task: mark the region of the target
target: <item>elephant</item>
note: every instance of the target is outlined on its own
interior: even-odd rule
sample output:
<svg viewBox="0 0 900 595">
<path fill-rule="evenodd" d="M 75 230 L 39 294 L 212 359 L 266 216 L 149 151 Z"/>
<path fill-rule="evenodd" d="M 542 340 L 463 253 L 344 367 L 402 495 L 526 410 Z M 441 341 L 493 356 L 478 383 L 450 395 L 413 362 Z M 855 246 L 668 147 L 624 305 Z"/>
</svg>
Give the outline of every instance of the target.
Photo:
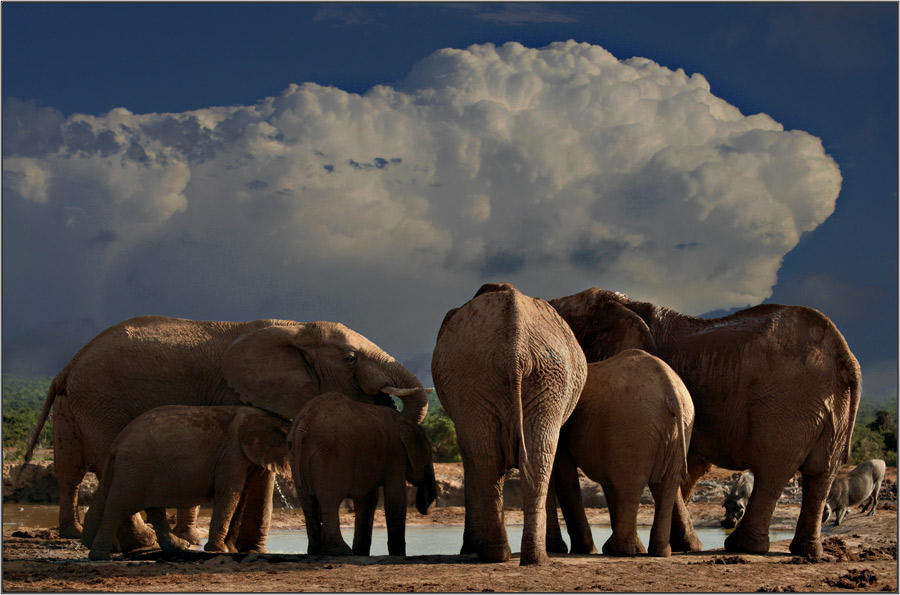
<svg viewBox="0 0 900 595">
<path fill-rule="evenodd" d="M 524 521 L 520 565 L 548 564 L 545 537 L 547 491 L 561 426 L 574 409 L 587 376 L 585 357 L 568 326 L 546 302 L 523 295 L 510 283 L 492 283 L 483 285 L 469 302 L 447 313 L 440 328 L 432 359 L 432 373 L 440 402 L 455 425 L 464 468 L 465 526 L 461 554 L 476 553 L 481 560 L 503 562 L 512 557 L 503 519 L 502 492 L 505 470 L 517 467 L 521 473 Z"/>
<path fill-rule="evenodd" d="M 863 462 L 847 473 L 840 473 L 833 483 L 828 496 L 822 519 L 823 526 L 834 511 L 835 515 L 835 526 L 840 525 L 850 508 L 858 504 L 863 504 L 861 512 L 870 515 L 874 514 L 878 502 L 878 498 L 886 468 L 885 460 L 877 459 L 872 459 Z"/>
<path fill-rule="evenodd" d="M 435 500 L 437 488 L 432 458 L 432 447 L 423 427 L 387 408 L 355 401 L 341 394 L 327 393 L 313 399 L 295 418 L 288 435 L 288 446 L 293 474 L 302 506 L 309 543 L 307 554 L 344 555 L 369 555 L 375 510 L 379 499 L 379 487 L 383 487 L 385 515 L 388 535 L 388 551 L 390 555 L 406 556 L 405 529 L 407 509 L 407 481 L 416 487 L 416 509 L 424 515 Z M 345 497 L 353 498 L 355 513 L 355 527 L 352 550 L 343 539 L 340 531 L 339 506 Z"/>
<path fill-rule="evenodd" d="M 85 519 L 82 542 L 89 547 L 91 560 L 106 560 L 116 544 L 116 534 L 123 521 L 144 509 L 166 557 L 190 547 L 190 543 L 172 534 L 165 513 L 165 507 L 194 507 L 212 499 L 213 509 L 205 551 L 236 552 L 234 541 L 241 508 L 250 485 L 267 479 L 265 472 L 289 474 L 290 468 L 286 437 L 290 424 L 285 418 L 248 406 L 193 406 L 171 405 L 156 408 L 139 415 L 122 430 L 110 446 L 99 492 Z"/>
<path fill-rule="evenodd" d="M 613 532 L 601 549 L 606 555 L 633 556 L 646 551 L 637 533 L 637 515 L 644 486 L 649 485 L 655 504 L 654 518 L 650 536 L 650 555 L 665 557 L 671 555 L 669 538 L 674 508 L 679 501 L 679 489 L 687 474 L 687 455 L 694 417 L 694 408 L 686 387 L 674 371 L 660 359 L 641 350 L 625 350 L 606 360 L 588 364 L 585 385 L 574 411 L 562 427 L 553 470 L 555 493 L 563 512 L 574 553 L 597 553 L 584 509 L 579 480 L 578 467 L 589 478 L 600 483 L 607 500 Z M 566 548 L 560 532 L 555 506 L 548 506 L 548 549 L 564 553 Z"/>
<path fill-rule="evenodd" d="M 403 399 L 403 415 L 420 423 L 427 411 L 427 397 L 421 383 L 412 372 L 365 337 L 339 323 L 319 321 L 306 323 L 280 320 L 258 320 L 247 322 L 199 321 L 158 316 L 143 316 L 124 321 L 108 328 L 84 346 L 52 381 L 39 421 L 25 457 L 28 462 L 50 409 L 54 409 L 54 459 L 60 494 L 59 517 L 61 537 L 78 538 L 82 533 L 76 506 L 78 488 L 87 470 L 101 475 L 109 446 L 120 431 L 139 414 L 162 405 L 236 405 L 248 403 L 290 418 L 314 396 L 335 390 L 362 401 L 390 405 L 389 393 Z M 245 513 L 251 517 L 238 541 L 241 548 L 248 551 L 266 544 L 275 476 L 271 473 L 258 492 L 249 495 Z M 132 520 L 132 539 L 121 543 L 127 550 L 153 544 L 153 534 L 136 515 Z M 197 545 L 199 536 L 194 528 L 197 510 L 180 511 L 175 533 Z"/>
<path fill-rule="evenodd" d="M 724 541 L 728 551 L 764 554 L 769 550 L 768 528 L 779 494 L 798 469 L 802 475 L 803 503 L 790 551 L 795 555 L 821 558 L 821 515 L 832 480 L 848 457 L 861 390 L 861 369 L 840 332 L 826 316 L 810 308 L 769 304 L 755 306 L 723 317 L 704 319 L 683 314 L 664 306 L 633 300 L 620 293 L 594 288 L 549 301 L 571 327 L 589 362 L 599 361 L 627 348 L 640 348 L 663 359 L 682 378 L 692 398 L 696 414 L 688 460 L 690 477 L 682 486 L 683 499 L 687 502 L 696 483 L 712 464 L 728 469 L 749 469 L 755 474 L 755 485 L 742 522 Z M 689 528 L 689 519 L 678 513 L 672 533 L 673 550 L 700 550 L 703 546 Z"/>
<path fill-rule="evenodd" d="M 748 470 L 741 474 L 725 497 L 723 505 L 725 509 L 725 517 L 722 522 L 722 526 L 726 528 L 734 528 L 741 520 L 746 510 L 746 506 L 753 489 L 754 479 L 753 473 Z"/>
</svg>

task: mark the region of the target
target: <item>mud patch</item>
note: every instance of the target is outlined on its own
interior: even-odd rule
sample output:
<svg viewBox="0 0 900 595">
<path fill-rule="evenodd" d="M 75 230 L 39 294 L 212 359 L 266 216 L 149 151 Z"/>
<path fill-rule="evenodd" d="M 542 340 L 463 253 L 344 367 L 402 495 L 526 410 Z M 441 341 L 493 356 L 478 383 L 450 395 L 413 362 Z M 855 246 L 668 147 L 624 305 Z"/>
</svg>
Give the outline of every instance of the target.
<svg viewBox="0 0 900 595">
<path fill-rule="evenodd" d="M 851 569 L 841 577 L 825 579 L 824 582 L 830 586 L 848 589 L 868 588 L 877 584 L 877 578 L 874 572 L 869 569 Z"/>
</svg>

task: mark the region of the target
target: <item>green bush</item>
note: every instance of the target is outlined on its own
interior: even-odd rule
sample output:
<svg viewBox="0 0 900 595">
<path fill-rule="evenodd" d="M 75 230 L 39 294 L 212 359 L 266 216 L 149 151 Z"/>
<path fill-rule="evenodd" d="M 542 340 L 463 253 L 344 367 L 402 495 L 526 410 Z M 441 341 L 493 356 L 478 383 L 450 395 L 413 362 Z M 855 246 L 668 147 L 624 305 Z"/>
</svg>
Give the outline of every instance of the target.
<svg viewBox="0 0 900 595">
<path fill-rule="evenodd" d="M 20 456 L 24 455 L 38 421 L 52 378 L 53 377 L 40 377 L 32 378 L 9 376 L 3 375 L 2 380 L 2 443 L 4 449 L 17 449 Z M 52 438 L 52 417 L 45 422 L 38 443 L 38 448 L 51 448 L 53 443 Z"/>
<path fill-rule="evenodd" d="M 851 457 L 850 462 L 855 465 L 867 460 L 877 458 L 882 459 L 890 466 L 896 466 L 898 461 L 897 448 L 897 423 L 889 411 L 881 409 L 875 412 L 873 420 L 866 424 L 864 420 L 869 416 L 858 416 L 854 431 L 851 446 Z M 864 417 L 862 422 L 859 417 Z"/>
<path fill-rule="evenodd" d="M 454 425 L 452 421 L 440 405 L 436 407 L 432 406 L 428 408 L 430 412 L 423 421 L 422 425 L 433 447 L 433 462 L 461 462 L 461 457 Z"/>
</svg>

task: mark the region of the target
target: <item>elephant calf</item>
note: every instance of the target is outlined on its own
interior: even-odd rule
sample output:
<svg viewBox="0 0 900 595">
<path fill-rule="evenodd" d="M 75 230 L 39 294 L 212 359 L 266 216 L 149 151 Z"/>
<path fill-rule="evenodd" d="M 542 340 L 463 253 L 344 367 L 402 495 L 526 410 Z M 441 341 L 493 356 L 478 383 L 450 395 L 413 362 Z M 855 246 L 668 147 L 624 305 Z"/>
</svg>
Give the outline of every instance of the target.
<svg viewBox="0 0 900 595">
<path fill-rule="evenodd" d="M 633 349 L 624 351 L 604 361 L 588 364 L 587 379 L 575 410 L 562 428 L 554 466 L 556 495 L 565 518 L 574 553 L 596 553 L 583 504 L 577 470 L 579 466 L 590 479 L 599 482 L 607 499 L 613 531 L 603 547 L 603 554 L 629 556 L 646 552 L 637 533 L 637 514 L 644 486 L 648 483 L 656 505 L 650 537 L 650 555 L 668 556 L 672 553 L 669 541 L 673 512 L 677 506 L 684 506 L 679 489 L 687 474 L 686 458 L 694 419 L 694 408 L 687 389 L 676 373 L 662 360 L 643 351 Z M 548 506 L 548 543 L 554 551 L 566 552 L 555 511 Z"/>
<path fill-rule="evenodd" d="M 421 426 L 390 409 L 356 401 L 338 393 L 327 393 L 313 399 L 296 417 L 288 435 L 288 446 L 294 477 L 304 514 L 309 543 L 307 554 L 344 555 L 369 555 L 375 510 L 378 502 L 379 487 L 383 486 L 385 514 L 388 534 L 388 551 L 390 555 L 406 556 L 405 529 L 407 506 L 406 481 L 416 486 L 416 508 L 425 515 L 436 497 L 436 486 L 430 442 Z M 344 541 L 340 532 L 339 509 L 341 501 L 348 497 L 353 499 L 356 517 L 352 550 Z"/>
<path fill-rule="evenodd" d="M 752 471 L 744 471 L 740 476 L 725 497 L 723 505 L 725 509 L 725 517 L 722 523 L 723 527 L 728 528 L 734 528 L 740 521 L 743 517 L 748 501 L 753 489 L 754 481 L 754 477 Z"/>
<path fill-rule="evenodd" d="M 172 533 L 165 514 L 165 507 L 188 508 L 213 500 L 213 508 L 206 551 L 233 551 L 246 493 L 255 483 L 268 481 L 268 474 L 273 472 L 287 474 L 290 468 L 286 441 L 289 421 L 248 406 L 178 406 L 155 408 L 137 417 L 124 428 L 111 445 L 97 496 L 86 517 L 81 541 L 90 548 L 90 560 L 107 559 L 116 543 L 116 534 L 122 522 L 144 509 L 165 555 L 171 556 L 191 545 Z"/>
<path fill-rule="evenodd" d="M 882 459 L 873 459 L 865 461 L 849 472 L 840 474 L 835 479 L 830 490 L 823 513 L 823 526 L 834 510 L 835 516 L 835 525 L 840 525 L 850 508 L 863 502 L 863 513 L 873 514 L 878 502 L 878 496 L 885 473 L 886 465 Z"/>
</svg>

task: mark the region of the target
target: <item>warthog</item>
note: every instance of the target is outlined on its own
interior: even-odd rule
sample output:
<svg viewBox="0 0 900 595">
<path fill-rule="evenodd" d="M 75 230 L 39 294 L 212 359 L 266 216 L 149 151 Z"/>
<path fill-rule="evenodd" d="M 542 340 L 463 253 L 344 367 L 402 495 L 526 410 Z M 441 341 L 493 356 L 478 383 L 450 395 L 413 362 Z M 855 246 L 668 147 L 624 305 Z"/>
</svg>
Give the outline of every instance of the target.
<svg viewBox="0 0 900 595">
<path fill-rule="evenodd" d="M 849 472 L 838 474 L 833 483 L 823 513 L 823 525 L 829 518 L 833 510 L 835 514 L 835 525 L 840 525 L 850 508 L 858 504 L 864 504 L 861 513 L 873 514 L 878 502 L 878 496 L 884 476 L 886 465 L 882 459 L 874 459 L 865 461 Z"/>
<path fill-rule="evenodd" d="M 752 471 L 744 471 L 733 485 L 729 493 L 726 494 L 723 506 L 725 509 L 725 518 L 721 522 L 725 528 L 734 528 L 743 517 L 747 503 L 752 492 L 754 483 L 754 477 Z"/>
</svg>

